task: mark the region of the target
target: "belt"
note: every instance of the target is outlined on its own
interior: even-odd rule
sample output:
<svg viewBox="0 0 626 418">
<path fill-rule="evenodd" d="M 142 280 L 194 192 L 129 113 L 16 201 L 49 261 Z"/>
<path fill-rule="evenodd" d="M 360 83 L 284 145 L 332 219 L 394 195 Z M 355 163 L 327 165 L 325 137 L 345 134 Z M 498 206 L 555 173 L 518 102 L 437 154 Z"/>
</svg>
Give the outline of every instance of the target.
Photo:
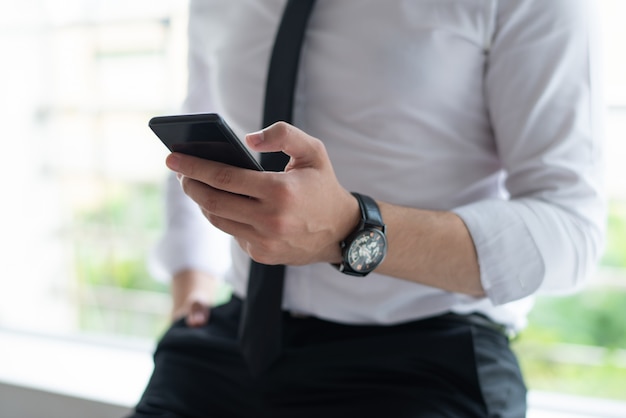
<svg viewBox="0 0 626 418">
<path fill-rule="evenodd" d="M 506 326 L 492 320 L 483 314 L 475 313 L 465 314 L 447 313 L 440 316 L 440 318 L 454 320 L 466 323 L 467 324 L 482 327 L 499 333 L 509 338 L 513 337 L 511 330 Z"/>
<path fill-rule="evenodd" d="M 423 320 L 434 319 L 450 320 L 470 325 L 476 326 L 496 332 L 508 338 L 512 338 L 516 335 L 510 328 L 505 325 L 495 322 L 483 314 L 479 313 L 460 314 L 449 312 L 447 313 L 428 318 L 424 318 Z M 288 311 L 284 313 L 294 319 L 304 319 L 315 318 L 314 316 L 296 311 Z M 417 322 L 422 321 L 422 320 L 417 320 Z"/>
</svg>

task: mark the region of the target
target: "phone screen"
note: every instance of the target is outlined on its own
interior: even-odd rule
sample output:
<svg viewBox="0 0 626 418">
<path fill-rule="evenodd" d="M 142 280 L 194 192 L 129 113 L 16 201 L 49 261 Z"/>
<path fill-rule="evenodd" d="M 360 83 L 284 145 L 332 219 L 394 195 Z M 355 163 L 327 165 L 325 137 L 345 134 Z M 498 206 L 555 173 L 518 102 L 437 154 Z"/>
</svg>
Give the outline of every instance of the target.
<svg viewBox="0 0 626 418">
<path fill-rule="evenodd" d="M 220 116 L 216 114 L 196 114 L 192 115 L 161 116 L 150 119 L 149 126 L 171 152 L 178 152 L 247 169 L 262 171 L 263 169 Z"/>
</svg>

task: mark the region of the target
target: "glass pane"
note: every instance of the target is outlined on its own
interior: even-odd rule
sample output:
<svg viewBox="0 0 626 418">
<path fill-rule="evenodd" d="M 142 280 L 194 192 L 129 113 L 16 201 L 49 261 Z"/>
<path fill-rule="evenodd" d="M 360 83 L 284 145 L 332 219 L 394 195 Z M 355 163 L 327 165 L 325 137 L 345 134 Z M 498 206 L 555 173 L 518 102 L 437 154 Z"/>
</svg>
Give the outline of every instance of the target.
<svg viewBox="0 0 626 418">
<path fill-rule="evenodd" d="M 186 80 L 186 2 L 165 0 L 136 2 L 79 0 L 62 3 L 30 0 L 0 6 L 0 46 L 6 59 L 0 69 L 0 110 L 5 127 L 3 138 L 7 157 L 0 178 L 5 195 L 0 220 L 4 232 L 0 237 L 2 247 L 9 249 L 5 263 L 5 279 L 0 282 L 0 326 L 49 333 L 101 333 L 154 338 L 166 325 L 169 303 L 166 285 L 152 280 L 145 266 L 146 256 L 161 230 L 162 218 L 162 189 L 165 149 L 146 126 L 149 118 L 157 114 L 176 113 L 184 97 Z"/>
</svg>

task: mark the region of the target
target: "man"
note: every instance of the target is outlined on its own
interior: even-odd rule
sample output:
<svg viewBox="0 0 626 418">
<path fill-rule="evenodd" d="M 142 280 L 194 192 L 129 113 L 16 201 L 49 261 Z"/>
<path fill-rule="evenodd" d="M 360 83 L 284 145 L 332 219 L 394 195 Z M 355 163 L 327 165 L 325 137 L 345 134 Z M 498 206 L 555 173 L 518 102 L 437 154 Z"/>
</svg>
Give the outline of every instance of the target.
<svg viewBox="0 0 626 418">
<path fill-rule="evenodd" d="M 601 195 L 600 105 L 594 28 L 590 19 L 592 0 L 460 0 L 438 1 L 319 0 L 311 12 L 302 47 L 293 110 L 293 125 L 280 122 L 260 131 L 268 63 L 285 2 L 280 0 L 196 1 L 190 3 L 190 78 L 186 112 L 218 111 L 244 137 L 249 148 L 260 153 L 283 151 L 291 158 L 284 172 L 253 172 L 177 154 L 169 155 L 167 164 L 181 182 L 169 187 L 168 231 L 158 250 L 162 266 L 171 276 L 176 322 L 161 341 L 155 356 L 155 372 L 135 416 L 259 416 L 278 417 L 378 415 L 421 417 L 525 416 L 525 387 L 506 335 L 522 328 L 535 292 L 574 290 L 589 276 L 602 250 L 604 205 Z M 239 350 L 238 331 L 246 296 L 250 259 L 267 265 L 286 264 L 281 355 L 263 374 L 251 373 Z M 345 248 L 362 228 L 365 208 L 377 219 L 383 218 L 386 258 L 373 260 L 373 273 L 363 276 Z M 212 244 L 210 224 L 233 237 L 232 264 L 225 277 L 233 285 L 234 299 L 220 307 L 208 309 L 212 277 L 217 276 L 219 244 Z"/>
</svg>

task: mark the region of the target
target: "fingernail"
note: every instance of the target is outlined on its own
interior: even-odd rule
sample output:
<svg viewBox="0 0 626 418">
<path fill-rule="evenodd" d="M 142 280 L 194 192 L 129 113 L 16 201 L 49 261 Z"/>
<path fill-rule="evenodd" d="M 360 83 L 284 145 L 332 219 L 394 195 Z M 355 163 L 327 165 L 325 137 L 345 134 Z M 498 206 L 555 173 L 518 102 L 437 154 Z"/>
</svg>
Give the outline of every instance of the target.
<svg viewBox="0 0 626 418">
<path fill-rule="evenodd" d="M 248 140 L 252 145 L 257 145 L 264 141 L 264 132 L 263 130 L 247 134 Z"/>
<path fill-rule="evenodd" d="M 203 312 L 195 312 L 193 316 L 195 322 L 200 323 L 204 322 L 205 320 L 205 316 Z"/>
</svg>

